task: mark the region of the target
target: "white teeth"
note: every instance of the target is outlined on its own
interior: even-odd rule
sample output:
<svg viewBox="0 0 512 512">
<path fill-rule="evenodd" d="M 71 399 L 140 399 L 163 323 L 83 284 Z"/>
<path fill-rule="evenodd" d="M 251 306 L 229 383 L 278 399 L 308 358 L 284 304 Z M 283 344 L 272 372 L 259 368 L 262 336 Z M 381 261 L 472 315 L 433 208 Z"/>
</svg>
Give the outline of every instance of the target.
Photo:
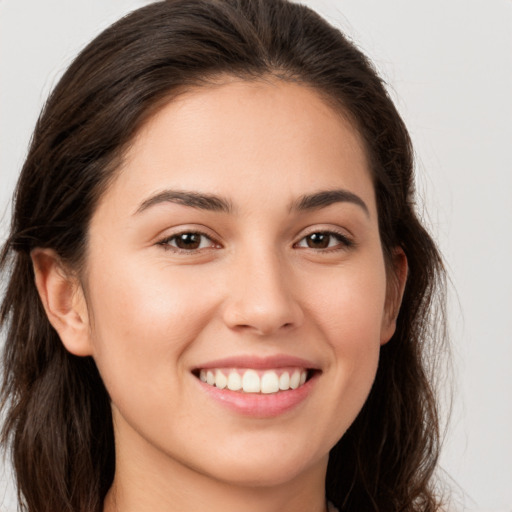
<svg viewBox="0 0 512 512">
<path fill-rule="evenodd" d="M 295 370 L 291 376 L 290 379 L 290 388 L 292 389 L 296 389 L 299 387 L 300 381 L 300 372 L 297 370 Z"/>
<path fill-rule="evenodd" d="M 288 390 L 290 386 L 290 376 L 288 372 L 283 372 L 279 379 L 279 386 L 280 390 Z"/>
<path fill-rule="evenodd" d="M 256 371 L 252 370 L 247 370 L 244 374 L 242 379 L 243 387 L 243 391 L 247 393 L 247 392 L 252 393 L 259 393 L 261 389 L 260 379 Z"/>
<path fill-rule="evenodd" d="M 223 373 L 219 370 L 217 370 L 215 374 L 215 384 L 217 388 L 224 389 L 227 385 L 227 379 Z"/>
<path fill-rule="evenodd" d="M 281 391 L 294 390 L 306 383 L 307 376 L 307 371 L 298 369 L 291 371 L 284 371 L 278 376 L 279 371 L 272 370 L 262 371 L 257 371 L 252 369 L 242 370 L 234 369 L 228 370 L 212 369 L 210 370 L 200 370 L 199 375 L 200 380 L 212 386 L 222 389 L 226 388 L 232 391 L 242 391 L 245 393 L 258 393 L 269 394 Z"/>
<path fill-rule="evenodd" d="M 237 372 L 233 371 L 231 371 L 228 377 L 227 385 L 228 389 L 229 389 L 233 391 L 238 391 L 242 389 L 242 379 L 241 375 Z"/>
<path fill-rule="evenodd" d="M 279 391 L 279 379 L 276 373 L 272 371 L 269 371 L 264 373 L 261 379 L 261 392 L 266 394 L 270 393 L 274 393 Z"/>
</svg>

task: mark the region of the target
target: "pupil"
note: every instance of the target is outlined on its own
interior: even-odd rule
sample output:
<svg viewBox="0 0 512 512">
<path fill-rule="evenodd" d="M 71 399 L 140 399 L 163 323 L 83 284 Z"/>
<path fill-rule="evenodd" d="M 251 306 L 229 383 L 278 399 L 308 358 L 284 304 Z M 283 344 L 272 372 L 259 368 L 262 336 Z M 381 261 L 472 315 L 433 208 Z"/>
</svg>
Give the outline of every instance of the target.
<svg viewBox="0 0 512 512">
<path fill-rule="evenodd" d="M 183 233 L 177 238 L 176 243 L 179 248 L 184 249 L 197 249 L 200 245 L 200 235 L 193 233 Z"/>
<path fill-rule="evenodd" d="M 320 233 L 313 233 L 315 234 L 311 234 L 308 238 L 308 246 L 311 248 L 327 248 L 329 244 L 329 240 L 330 236 L 326 234 Z"/>
</svg>

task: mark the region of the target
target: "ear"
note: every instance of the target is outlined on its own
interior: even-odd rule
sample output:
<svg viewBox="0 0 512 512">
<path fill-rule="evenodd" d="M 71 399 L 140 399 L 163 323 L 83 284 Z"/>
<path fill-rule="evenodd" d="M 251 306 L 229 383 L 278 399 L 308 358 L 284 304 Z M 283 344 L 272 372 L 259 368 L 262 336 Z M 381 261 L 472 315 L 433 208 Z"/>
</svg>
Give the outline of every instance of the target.
<svg viewBox="0 0 512 512">
<path fill-rule="evenodd" d="M 400 308 L 406 284 L 408 272 L 408 264 L 406 255 L 401 247 L 396 247 L 393 251 L 391 264 L 387 271 L 388 276 L 388 280 L 386 297 L 386 301 L 381 329 L 381 346 L 389 341 L 393 335 L 396 329 L 396 321 Z"/>
<path fill-rule="evenodd" d="M 87 356 L 92 354 L 89 319 L 85 297 L 79 280 L 63 265 L 61 260 L 55 251 L 48 249 L 34 249 L 31 253 L 35 276 L 35 283 L 48 319 L 57 332 L 65 348 L 71 353 L 78 356 Z"/>
</svg>

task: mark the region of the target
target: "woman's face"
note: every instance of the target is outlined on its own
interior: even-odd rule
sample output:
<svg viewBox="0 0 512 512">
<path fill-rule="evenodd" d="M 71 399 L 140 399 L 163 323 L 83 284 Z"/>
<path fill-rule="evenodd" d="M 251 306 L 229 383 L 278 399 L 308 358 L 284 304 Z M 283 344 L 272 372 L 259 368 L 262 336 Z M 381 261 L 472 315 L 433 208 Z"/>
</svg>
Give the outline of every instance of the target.
<svg viewBox="0 0 512 512">
<path fill-rule="evenodd" d="M 253 485 L 267 485 L 287 481 L 309 471 L 324 472 L 329 451 L 354 420 L 370 391 L 377 367 L 380 345 L 389 339 L 395 326 L 386 306 L 386 272 L 380 240 L 374 191 L 362 142 L 353 127 L 310 89 L 303 86 L 279 81 L 233 82 L 193 90 L 166 105 L 139 131 L 116 178 L 102 198 L 92 219 L 84 281 L 90 325 L 87 351 L 94 357 L 112 401 L 119 468 L 134 462 L 139 468 L 186 469 L 220 481 Z"/>
</svg>

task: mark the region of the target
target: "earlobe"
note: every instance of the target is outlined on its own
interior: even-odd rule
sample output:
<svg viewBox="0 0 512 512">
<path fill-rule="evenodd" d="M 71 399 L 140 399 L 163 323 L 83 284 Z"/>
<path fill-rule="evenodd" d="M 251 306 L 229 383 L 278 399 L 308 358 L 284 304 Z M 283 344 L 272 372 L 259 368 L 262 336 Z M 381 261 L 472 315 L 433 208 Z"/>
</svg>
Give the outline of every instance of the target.
<svg viewBox="0 0 512 512">
<path fill-rule="evenodd" d="M 388 281 L 386 301 L 381 332 L 381 346 L 389 341 L 393 335 L 396 329 L 396 322 L 401 306 L 407 280 L 408 270 L 408 264 L 406 255 L 401 247 L 396 247 L 393 252 L 392 268 L 388 272 Z"/>
<path fill-rule="evenodd" d="M 85 298 L 79 280 L 70 272 L 66 270 L 58 255 L 52 249 L 34 249 L 31 254 L 35 276 L 35 283 L 44 308 L 50 322 L 57 332 L 66 349 L 73 354 L 79 356 L 87 356 L 92 354 L 89 319 Z"/>
</svg>

